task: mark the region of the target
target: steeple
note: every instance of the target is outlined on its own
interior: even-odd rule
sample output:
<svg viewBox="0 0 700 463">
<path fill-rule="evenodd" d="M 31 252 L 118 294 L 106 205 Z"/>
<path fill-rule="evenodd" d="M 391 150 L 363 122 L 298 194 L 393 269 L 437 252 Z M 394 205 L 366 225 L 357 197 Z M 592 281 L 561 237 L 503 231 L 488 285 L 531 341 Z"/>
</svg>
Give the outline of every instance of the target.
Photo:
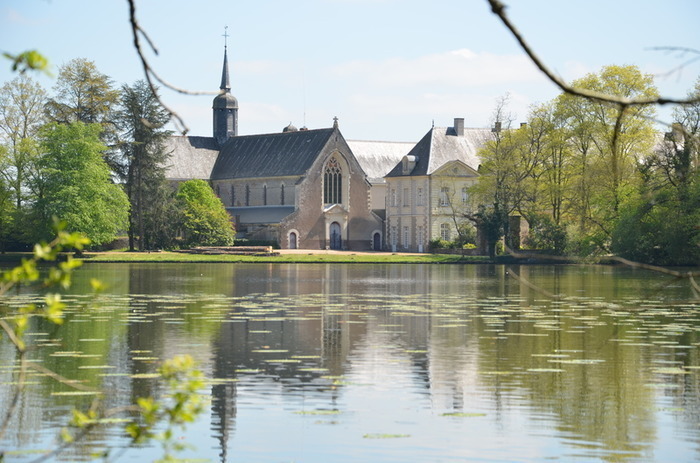
<svg viewBox="0 0 700 463">
<path fill-rule="evenodd" d="M 237 123 L 238 101 L 230 92 L 231 88 L 230 83 L 227 54 L 227 41 L 226 39 L 224 51 L 224 57 L 220 89 L 220 93 L 213 99 L 213 136 L 221 147 L 230 137 L 238 136 Z M 226 31 L 223 37 L 228 38 L 227 30 L 228 26 L 226 26 Z"/>
<path fill-rule="evenodd" d="M 220 89 L 226 92 L 230 92 L 231 88 L 229 75 L 227 55 L 227 47 L 225 47 L 224 59 L 221 82 Z"/>
</svg>

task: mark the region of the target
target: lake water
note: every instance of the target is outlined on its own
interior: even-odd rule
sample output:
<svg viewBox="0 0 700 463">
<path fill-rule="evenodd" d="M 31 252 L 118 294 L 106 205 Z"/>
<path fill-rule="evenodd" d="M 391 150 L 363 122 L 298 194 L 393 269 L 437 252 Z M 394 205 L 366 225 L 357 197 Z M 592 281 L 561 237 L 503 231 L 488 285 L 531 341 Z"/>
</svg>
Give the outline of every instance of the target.
<svg viewBox="0 0 700 463">
<path fill-rule="evenodd" d="M 27 334 L 31 346 L 30 359 L 64 376 L 104 390 L 103 407 L 123 407 L 144 396 L 162 397 L 163 387 L 152 377 L 162 359 L 185 353 L 195 356 L 208 381 L 201 393 L 210 400 L 205 413 L 177 439 L 193 447 L 180 456 L 203 461 L 266 462 L 500 462 L 579 461 L 644 462 L 692 461 L 700 459 L 700 306 L 688 281 L 640 270 L 600 266 L 553 266 L 302 264 L 87 264 L 76 276 L 64 325 L 55 326 L 34 320 Z M 69 421 L 72 407 L 88 408 L 93 397 L 73 395 L 67 386 L 34 371 L 0 448 L 7 450 L 6 461 L 33 461 L 44 450 L 54 448 L 59 429 Z M 102 426 L 57 460 L 85 460 L 94 451 L 123 445 L 122 422 Z M 7 410 L 14 387 L 14 355 L 6 340 L 0 343 L 0 412 Z M 163 455 L 158 445 L 127 450 L 118 461 L 151 461 Z M 88 305 L 88 280 L 99 277 L 109 289 Z M 32 293 L 6 295 L 5 302 L 14 306 L 37 298 Z"/>
</svg>

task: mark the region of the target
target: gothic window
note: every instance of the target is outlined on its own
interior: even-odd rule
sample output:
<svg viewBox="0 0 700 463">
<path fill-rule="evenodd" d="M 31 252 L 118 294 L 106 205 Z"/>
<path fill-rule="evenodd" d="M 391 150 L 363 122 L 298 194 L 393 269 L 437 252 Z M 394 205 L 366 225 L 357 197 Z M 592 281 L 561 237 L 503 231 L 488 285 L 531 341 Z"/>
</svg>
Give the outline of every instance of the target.
<svg viewBox="0 0 700 463">
<path fill-rule="evenodd" d="M 446 241 L 450 241 L 450 226 L 448 223 L 445 223 L 441 224 L 440 229 L 441 239 Z"/>
<path fill-rule="evenodd" d="M 280 204 L 283 205 L 285 204 L 285 188 L 284 184 L 282 184 L 280 190 Z"/>
<path fill-rule="evenodd" d="M 267 205 L 267 185 L 264 185 L 263 188 L 263 205 Z"/>
<path fill-rule="evenodd" d="M 249 185 L 246 185 L 245 188 L 245 206 L 249 206 L 250 204 L 250 189 Z"/>
<path fill-rule="evenodd" d="M 342 172 L 336 158 L 331 158 L 326 167 L 324 174 L 324 204 L 338 204 L 342 203 Z"/>
</svg>

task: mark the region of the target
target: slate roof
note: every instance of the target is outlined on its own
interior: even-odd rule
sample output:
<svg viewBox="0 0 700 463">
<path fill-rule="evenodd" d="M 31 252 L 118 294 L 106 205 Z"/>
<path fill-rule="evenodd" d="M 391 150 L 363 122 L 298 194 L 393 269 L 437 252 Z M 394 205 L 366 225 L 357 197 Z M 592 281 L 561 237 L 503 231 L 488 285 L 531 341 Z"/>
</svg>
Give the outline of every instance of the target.
<svg viewBox="0 0 700 463">
<path fill-rule="evenodd" d="M 218 144 L 213 137 L 188 136 L 174 136 L 167 139 L 165 146 L 166 151 L 170 153 L 170 157 L 166 163 L 166 178 L 173 180 L 187 180 L 196 179 L 209 180 L 219 152 Z"/>
<path fill-rule="evenodd" d="M 239 178 L 261 178 L 266 177 L 303 175 L 311 166 L 320 152 L 327 144 L 334 130 L 332 127 L 324 129 L 233 137 L 225 143 L 215 164 L 211 176 L 212 180 Z"/>
<path fill-rule="evenodd" d="M 371 182 L 376 182 L 383 181 L 383 177 L 387 175 L 392 169 L 416 144 L 412 142 L 361 141 L 359 140 L 348 140 L 347 143 L 359 163 Z"/>
<path fill-rule="evenodd" d="M 261 206 L 259 207 L 230 207 L 226 208 L 231 215 L 239 217 L 240 223 L 249 224 L 276 224 L 281 222 L 286 217 L 295 211 L 295 206 Z"/>
<path fill-rule="evenodd" d="M 480 163 L 477 152 L 492 136 L 490 129 L 464 129 L 464 136 L 457 136 L 453 127 L 434 127 L 422 138 L 408 154 L 419 157 L 410 176 L 430 175 L 449 161 L 459 160 L 476 171 Z M 398 162 L 386 176 L 391 177 L 403 176 L 401 161 Z"/>
</svg>

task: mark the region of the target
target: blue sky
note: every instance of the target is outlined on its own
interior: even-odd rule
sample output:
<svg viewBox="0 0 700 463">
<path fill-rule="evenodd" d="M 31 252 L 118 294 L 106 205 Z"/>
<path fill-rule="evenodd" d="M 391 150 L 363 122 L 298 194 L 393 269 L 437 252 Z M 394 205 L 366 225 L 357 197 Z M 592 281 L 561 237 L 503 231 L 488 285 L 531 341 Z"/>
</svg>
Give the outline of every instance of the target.
<svg viewBox="0 0 700 463">
<path fill-rule="evenodd" d="M 277 132 L 289 123 L 310 128 L 330 127 L 335 115 L 347 139 L 418 141 L 432 125 L 450 126 L 454 117 L 464 117 L 467 127 L 488 127 L 496 99 L 509 92 L 511 112 L 524 121 L 530 105 L 552 99 L 560 92 L 531 65 L 511 36 L 490 11 L 486 0 L 259 0 L 255 1 L 213 0 L 136 0 L 138 20 L 159 49 L 159 56 L 149 55 L 156 71 L 174 85 L 196 91 L 217 91 L 220 80 L 224 40 L 224 26 L 228 26 L 232 92 L 239 100 L 239 133 L 244 134 Z M 700 48 L 697 22 L 700 17 L 700 3 L 696 0 L 505 0 L 509 14 L 543 59 L 566 80 L 576 79 L 607 64 L 633 64 L 656 76 L 661 95 L 684 97 L 700 74 L 700 61 L 666 76 L 689 57 L 649 50 L 661 46 Z M 59 65 L 78 57 L 93 60 L 100 71 L 110 76 L 117 85 L 134 82 L 144 76 L 131 42 L 127 0 L 0 0 L 0 51 L 17 52 L 35 47 L 50 58 L 55 75 Z M 163 90 L 163 99 L 182 115 L 194 135 L 211 135 L 211 96 L 184 96 Z M 0 66 L 0 84 L 13 78 L 8 64 Z M 40 75 L 38 79 L 49 91 L 55 81 Z M 670 109 L 661 109 L 660 118 L 670 120 Z"/>
</svg>

